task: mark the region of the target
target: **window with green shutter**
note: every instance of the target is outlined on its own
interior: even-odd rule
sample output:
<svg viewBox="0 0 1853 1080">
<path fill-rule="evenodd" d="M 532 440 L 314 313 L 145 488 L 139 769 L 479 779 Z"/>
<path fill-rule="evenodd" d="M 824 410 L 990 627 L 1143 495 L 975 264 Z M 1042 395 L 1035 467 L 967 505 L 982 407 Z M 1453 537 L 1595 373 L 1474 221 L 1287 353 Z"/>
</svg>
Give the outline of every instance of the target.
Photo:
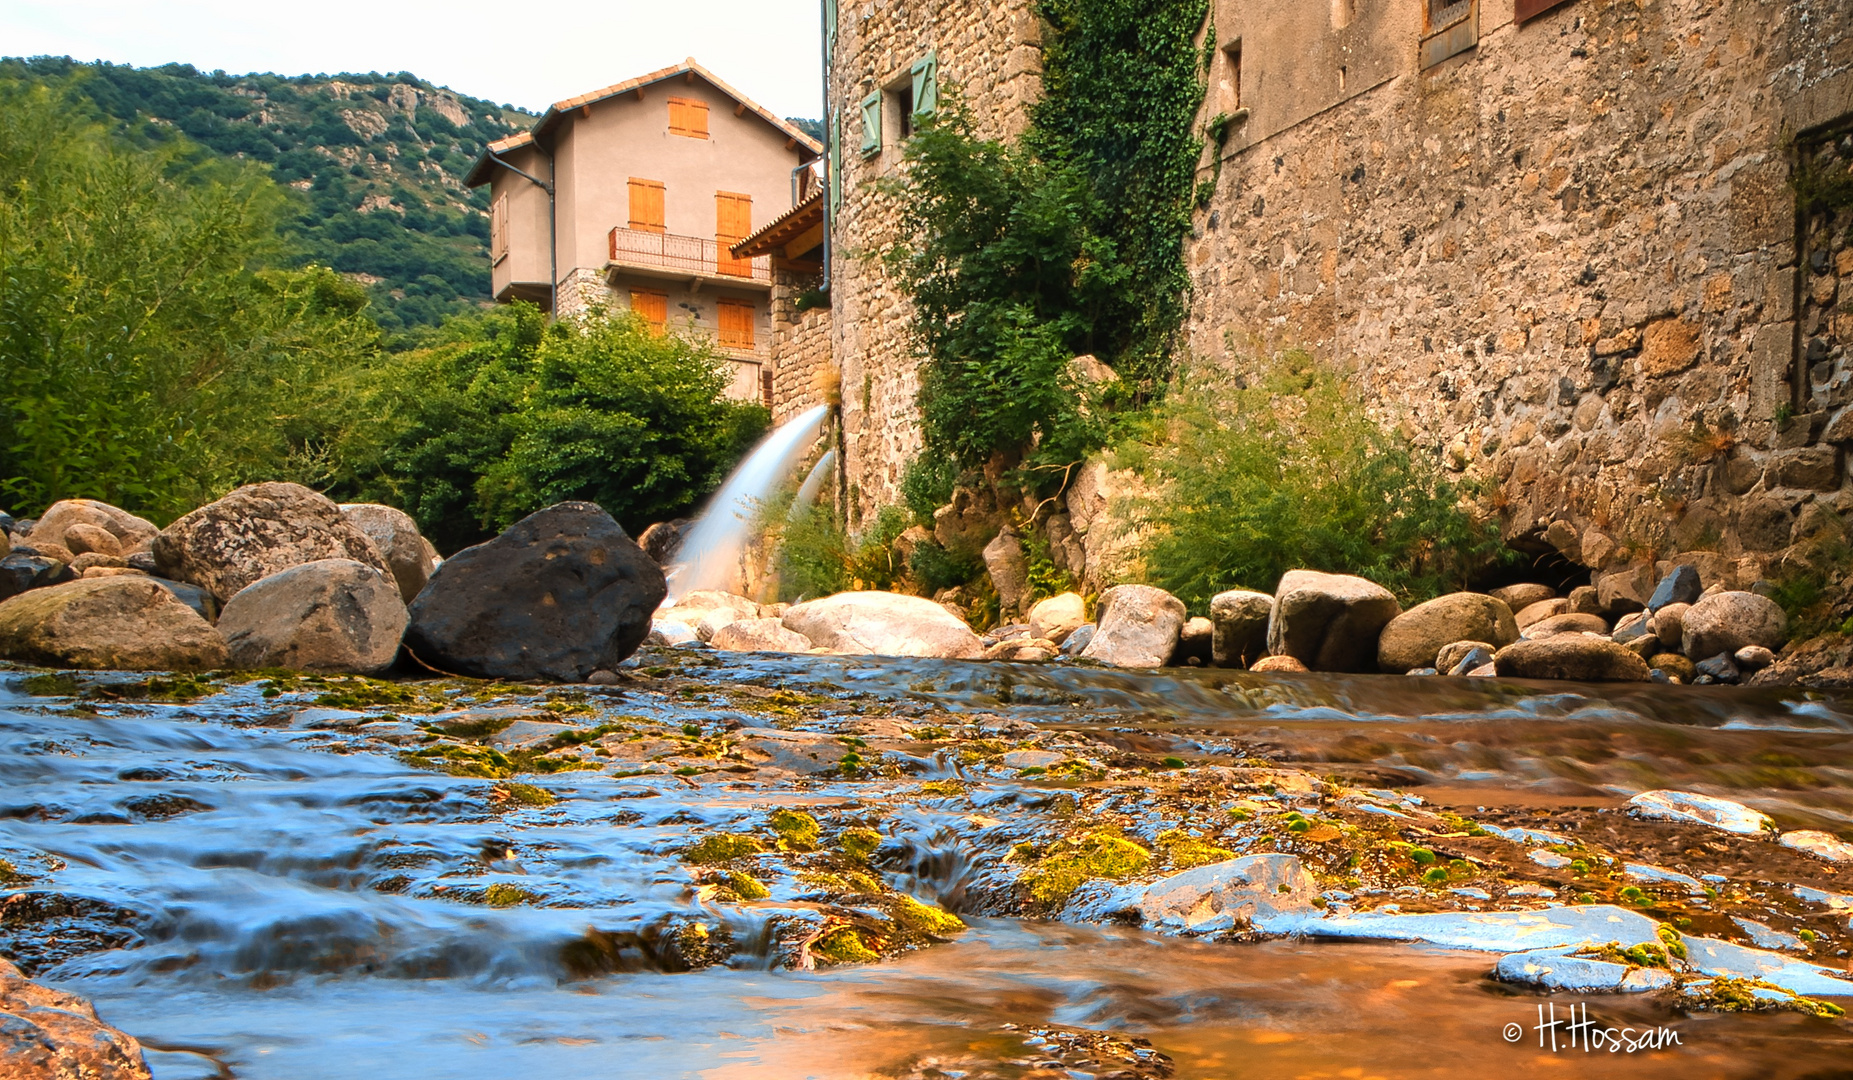
<svg viewBox="0 0 1853 1080">
<path fill-rule="evenodd" d="M 882 96 L 880 92 L 875 92 L 864 98 L 861 104 L 862 118 L 862 130 L 860 147 L 863 154 L 869 156 L 879 153 L 882 147 Z"/>
<path fill-rule="evenodd" d="M 912 114 L 918 116 L 931 115 L 937 111 L 937 62 L 936 53 L 929 53 L 926 57 L 914 64 L 911 70 L 912 82 Z"/>
</svg>

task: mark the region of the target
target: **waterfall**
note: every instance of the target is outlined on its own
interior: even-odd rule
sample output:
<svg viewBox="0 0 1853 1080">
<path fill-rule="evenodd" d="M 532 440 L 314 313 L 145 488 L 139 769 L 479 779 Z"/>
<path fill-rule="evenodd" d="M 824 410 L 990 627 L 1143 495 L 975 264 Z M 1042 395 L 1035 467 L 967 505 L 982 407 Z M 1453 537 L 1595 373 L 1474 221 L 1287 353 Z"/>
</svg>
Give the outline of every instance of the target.
<svg viewBox="0 0 1853 1080">
<path fill-rule="evenodd" d="M 664 606 L 672 605 L 678 598 L 696 590 L 719 589 L 736 592 L 743 575 L 741 557 L 760 506 L 787 478 L 815 441 L 830 407 L 820 404 L 786 422 L 760 442 L 727 479 L 694 524 L 672 558 L 668 574 L 670 594 Z"/>
<path fill-rule="evenodd" d="M 788 516 L 794 521 L 816 501 L 820 491 L 829 477 L 836 458 L 836 450 L 828 450 L 813 467 L 798 491 Z"/>
</svg>

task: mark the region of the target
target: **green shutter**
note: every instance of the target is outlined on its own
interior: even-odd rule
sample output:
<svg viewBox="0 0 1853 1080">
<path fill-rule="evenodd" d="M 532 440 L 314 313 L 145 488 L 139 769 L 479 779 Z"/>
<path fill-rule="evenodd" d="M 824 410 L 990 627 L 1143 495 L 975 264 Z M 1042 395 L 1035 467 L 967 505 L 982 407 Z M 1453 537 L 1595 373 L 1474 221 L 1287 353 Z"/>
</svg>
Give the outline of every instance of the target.
<svg viewBox="0 0 1853 1080">
<path fill-rule="evenodd" d="M 926 57 L 914 64 L 911 70 L 914 112 L 918 116 L 925 116 L 935 114 L 937 107 L 937 64 L 936 53 L 929 53 Z"/>
<path fill-rule="evenodd" d="M 840 109 L 833 111 L 832 128 L 829 134 L 829 156 L 827 166 L 828 171 L 826 180 L 830 190 L 830 204 L 833 211 L 841 205 L 843 196 L 842 163 L 841 149 L 842 143 L 842 128 Z"/>
<path fill-rule="evenodd" d="M 830 62 L 833 58 L 838 34 L 838 0 L 824 0 L 825 39 L 824 52 L 826 63 Z"/>
<path fill-rule="evenodd" d="M 872 155 L 880 152 L 882 145 L 881 121 L 882 117 L 882 96 L 880 92 L 873 92 L 864 99 L 861 104 L 862 116 L 862 131 L 860 148 L 864 155 Z"/>
</svg>

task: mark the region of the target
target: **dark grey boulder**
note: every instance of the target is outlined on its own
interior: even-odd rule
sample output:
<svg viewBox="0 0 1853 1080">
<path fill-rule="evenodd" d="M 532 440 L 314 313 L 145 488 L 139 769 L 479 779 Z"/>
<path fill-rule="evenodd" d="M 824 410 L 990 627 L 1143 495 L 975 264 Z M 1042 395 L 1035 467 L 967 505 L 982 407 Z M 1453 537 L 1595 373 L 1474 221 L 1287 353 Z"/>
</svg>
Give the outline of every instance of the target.
<svg viewBox="0 0 1853 1080">
<path fill-rule="evenodd" d="M 1656 613 L 1668 605 L 1677 603 L 1692 604 L 1698 601 L 1703 591 L 1699 573 L 1695 565 L 1685 564 L 1676 567 L 1667 573 L 1658 583 L 1647 604 L 1647 611 Z"/>
<path fill-rule="evenodd" d="M 220 606 L 212 593 L 197 586 L 153 576 L 152 580 L 193 610 L 209 623 L 217 623 Z"/>
<path fill-rule="evenodd" d="M 611 670 L 636 650 L 650 629 L 652 616 L 667 594 L 663 572 L 603 509 L 589 502 L 565 502 L 534 513 L 491 541 L 463 550 L 441 564 L 411 606 L 405 645 L 416 660 L 439 671 L 471 677 L 583 682 L 596 670 Z"/>
<path fill-rule="evenodd" d="M 1740 680 L 1741 672 L 1730 654 L 1720 653 L 1719 655 L 1697 662 L 1695 666 L 1698 673 L 1721 683 L 1735 683 Z"/>
<path fill-rule="evenodd" d="M 44 587 L 71 580 L 74 576 L 67 565 L 61 561 L 29 552 L 17 550 L 0 559 L 0 601 L 32 589 Z"/>
</svg>

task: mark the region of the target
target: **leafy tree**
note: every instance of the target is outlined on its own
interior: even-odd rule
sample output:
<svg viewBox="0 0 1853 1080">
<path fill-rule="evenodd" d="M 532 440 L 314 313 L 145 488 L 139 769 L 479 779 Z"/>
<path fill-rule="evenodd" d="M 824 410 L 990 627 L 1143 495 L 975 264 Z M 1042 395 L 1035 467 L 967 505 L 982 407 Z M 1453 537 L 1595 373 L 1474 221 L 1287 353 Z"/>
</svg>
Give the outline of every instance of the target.
<svg viewBox="0 0 1853 1080">
<path fill-rule="evenodd" d="M 7 365 L 0 387 L 0 493 L 22 513 L 70 496 L 95 496 L 163 521 L 247 479 L 310 478 L 316 469 L 317 443 L 337 407 L 345 374 L 366 362 L 377 349 L 377 329 L 364 315 L 365 293 L 324 269 L 287 272 L 258 270 L 276 251 L 276 228 L 285 206 L 276 189 L 258 170 L 204 160 L 181 139 L 146 152 L 123 148 L 74 101 L 46 87 L 0 79 L 0 353 Z"/>
<path fill-rule="evenodd" d="M 443 551 L 465 546 L 541 507 L 567 499 L 596 501 L 634 533 L 651 523 L 684 513 L 713 489 L 770 422 L 765 408 L 721 399 L 728 376 L 707 344 L 657 334 L 628 312 L 549 326 L 536 307 L 518 304 L 447 324 L 438 343 L 400 355 L 377 376 L 359 411 L 369 419 L 353 424 L 337 454 L 346 473 L 339 490 L 404 507 Z"/>
</svg>

